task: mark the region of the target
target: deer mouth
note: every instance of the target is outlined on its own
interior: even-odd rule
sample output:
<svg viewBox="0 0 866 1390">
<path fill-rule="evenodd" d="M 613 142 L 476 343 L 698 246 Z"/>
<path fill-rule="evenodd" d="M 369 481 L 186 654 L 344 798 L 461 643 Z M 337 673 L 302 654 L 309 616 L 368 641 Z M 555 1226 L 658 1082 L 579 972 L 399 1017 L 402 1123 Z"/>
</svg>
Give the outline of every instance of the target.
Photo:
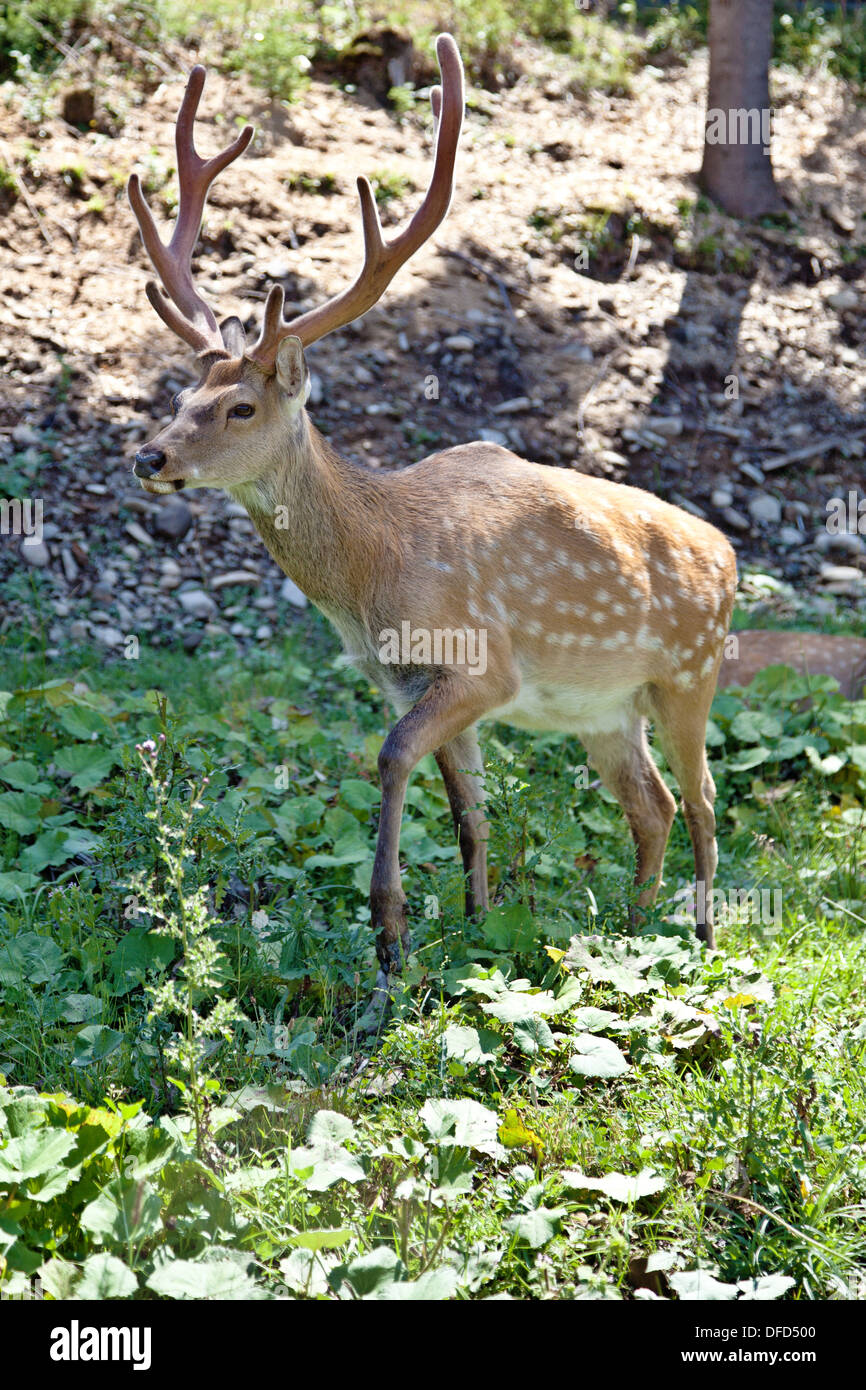
<svg viewBox="0 0 866 1390">
<path fill-rule="evenodd" d="M 164 494 L 176 492 L 185 488 L 185 480 L 181 479 L 163 480 L 152 478 L 139 480 L 143 489 L 149 493 Z"/>
</svg>

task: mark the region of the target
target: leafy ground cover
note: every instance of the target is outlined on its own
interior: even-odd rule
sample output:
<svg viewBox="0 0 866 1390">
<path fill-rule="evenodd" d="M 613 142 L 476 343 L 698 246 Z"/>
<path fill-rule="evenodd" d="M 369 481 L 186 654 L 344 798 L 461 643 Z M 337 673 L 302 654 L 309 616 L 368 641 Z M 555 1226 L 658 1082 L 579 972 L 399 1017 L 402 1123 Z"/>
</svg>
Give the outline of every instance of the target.
<svg viewBox="0 0 866 1390">
<path fill-rule="evenodd" d="M 861 1292 L 864 1263 L 864 797 L 866 793 L 866 704 L 845 703 L 825 680 L 805 684 L 780 670 L 765 673 L 748 692 L 718 695 L 709 732 L 720 819 L 720 950 L 707 955 L 682 919 L 690 851 L 678 817 L 659 906 L 635 936 L 626 927 L 631 856 L 624 821 L 571 739 L 527 737 L 493 726 L 487 744 L 496 904 L 483 924 L 465 922 L 448 807 L 432 761 L 413 778 L 403 841 L 416 950 L 390 1019 L 377 1036 L 361 1030 L 375 970 L 366 904 L 378 801 L 374 762 L 385 723 L 381 694 L 342 666 L 325 625 L 311 615 L 280 647 L 235 661 L 221 645 L 110 662 L 84 648 L 45 668 L 40 653 L 6 646 L 0 728 L 0 1268 L 4 1292 L 22 1291 L 35 1276 L 53 1297 L 582 1298 L 850 1298 Z"/>
</svg>

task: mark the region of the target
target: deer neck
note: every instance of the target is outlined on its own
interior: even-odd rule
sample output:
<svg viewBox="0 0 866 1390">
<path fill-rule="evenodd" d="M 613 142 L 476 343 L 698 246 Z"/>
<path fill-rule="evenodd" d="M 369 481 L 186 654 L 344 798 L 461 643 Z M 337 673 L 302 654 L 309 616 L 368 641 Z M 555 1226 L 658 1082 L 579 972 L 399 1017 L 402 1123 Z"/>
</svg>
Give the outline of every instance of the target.
<svg viewBox="0 0 866 1390">
<path fill-rule="evenodd" d="M 353 614 L 363 612 L 370 600 L 372 586 L 384 577 L 401 551 L 399 532 L 387 506 L 388 479 L 340 458 L 301 410 L 293 421 L 291 430 L 274 465 L 258 481 L 230 489 L 232 496 L 244 506 L 273 559 L 314 603 Z"/>
</svg>

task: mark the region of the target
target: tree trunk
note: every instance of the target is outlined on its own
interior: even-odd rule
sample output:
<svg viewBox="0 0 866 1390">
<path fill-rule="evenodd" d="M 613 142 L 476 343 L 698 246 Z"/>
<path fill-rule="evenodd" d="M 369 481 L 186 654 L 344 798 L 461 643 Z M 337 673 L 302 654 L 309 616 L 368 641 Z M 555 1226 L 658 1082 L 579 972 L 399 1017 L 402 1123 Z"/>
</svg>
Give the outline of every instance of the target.
<svg viewBox="0 0 866 1390">
<path fill-rule="evenodd" d="M 755 217 L 783 210 L 774 180 L 770 154 L 770 125 L 769 66 L 772 48 L 773 0 L 711 0 L 709 24 L 710 67 L 704 152 L 700 181 L 703 188 L 726 212 L 739 217 Z"/>
</svg>

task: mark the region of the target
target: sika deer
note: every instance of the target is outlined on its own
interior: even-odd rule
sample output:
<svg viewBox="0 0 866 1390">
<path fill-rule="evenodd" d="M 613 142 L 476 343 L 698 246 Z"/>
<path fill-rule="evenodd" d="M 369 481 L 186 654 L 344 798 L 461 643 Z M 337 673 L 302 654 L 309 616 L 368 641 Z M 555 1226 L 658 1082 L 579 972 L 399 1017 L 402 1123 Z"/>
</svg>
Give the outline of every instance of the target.
<svg viewBox="0 0 866 1390">
<path fill-rule="evenodd" d="M 636 846 L 638 904 L 655 899 L 675 804 L 648 751 L 645 724 L 652 719 L 681 793 L 697 871 L 698 935 L 712 947 L 711 888 L 717 861 L 712 781 L 705 756 L 705 727 L 734 598 L 735 555 L 719 531 L 643 491 L 524 460 L 493 444 L 473 443 L 450 449 L 399 471 L 376 473 L 342 460 L 316 431 L 304 410 L 309 384 L 303 348 L 365 312 L 447 214 L 463 108 L 462 68 L 455 43 L 445 34 L 436 43 L 443 80 L 432 96 L 438 125 L 433 175 L 425 199 L 404 231 L 385 242 L 368 182 L 358 179 L 365 247 L 364 266 L 352 286 L 320 307 L 284 322 L 282 289 L 271 287 L 258 340 L 249 348 L 239 319 L 218 322 L 193 285 L 190 264 L 209 184 L 250 142 L 250 126 L 222 153 L 204 162 L 193 149 L 193 124 L 204 81 L 203 68 L 193 68 L 176 126 L 181 205 L 170 244 L 162 244 L 134 175 L 128 189 L 145 245 L 170 297 L 149 282 L 147 296 L 165 322 L 198 353 L 200 381 L 173 401 L 175 419 L 136 454 L 135 473 L 150 493 L 197 486 L 221 486 L 243 503 L 273 558 L 333 623 L 352 658 L 385 690 L 399 715 L 378 756 L 383 799 L 370 895 L 382 972 L 396 971 L 409 944 L 399 857 L 400 824 L 409 775 L 424 754 L 434 753 L 445 782 L 464 863 L 468 912 L 487 908 L 486 839 L 477 721 L 494 717 L 524 728 L 575 732 L 625 812 Z M 443 632 L 455 650 L 436 650 Z"/>
</svg>

